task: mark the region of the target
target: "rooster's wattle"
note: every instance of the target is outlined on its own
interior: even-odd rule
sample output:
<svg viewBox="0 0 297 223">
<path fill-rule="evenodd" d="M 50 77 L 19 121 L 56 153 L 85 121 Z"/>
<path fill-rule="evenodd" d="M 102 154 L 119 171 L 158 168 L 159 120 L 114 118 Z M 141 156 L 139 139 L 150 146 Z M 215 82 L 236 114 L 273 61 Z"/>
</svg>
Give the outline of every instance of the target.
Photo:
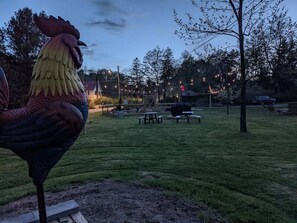
<svg viewBox="0 0 297 223">
<path fill-rule="evenodd" d="M 53 17 L 45 18 L 34 16 L 35 23 L 42 33 L 51 38 L 41 50 L 34 65 L 29 95 L 30 97 L 26 106 L 18 109 L 8 109 L 9 90 L 5 75 L 0 67 L 0 147 L 10 149 L 23 159 L 27 161 L 29 168 L 29 174 L 35 185 L 42 184 L 53 166 L 57 163 L 62 156 L 76 140 L 84 126 L 88 113 L 88 108 L 87 101 L 83 85 L 77 74 L 77 70 L 82 64 L 82 55 L 79 46 L 85 44 L 79 40 L 80 34 L 78 30 L 68 22 L 59 17 L 57 19 Z"/>
</svg>

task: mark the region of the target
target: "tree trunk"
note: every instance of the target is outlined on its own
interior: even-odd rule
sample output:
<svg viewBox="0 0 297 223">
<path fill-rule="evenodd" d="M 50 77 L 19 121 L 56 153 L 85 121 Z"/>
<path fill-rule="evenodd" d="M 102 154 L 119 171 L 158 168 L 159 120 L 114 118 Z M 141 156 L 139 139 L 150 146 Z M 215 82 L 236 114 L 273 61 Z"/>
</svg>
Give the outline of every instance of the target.
<svg viewBox="0 0 297 223">
<path fill-rule="evenodd" d="M 242 24 L 243 16 L 242 12 L 243 0 L 241 0 L 240 3 L 239 11 L 238 16 L 239 38 L 240 57 L 241 71 L 240 83 L 241 91 L 241 96 L 240 119 L 240 132 L 245 134 L 246 132 L 247 134 L 246 112 L 246 75 L 245 60 L 244 41 L 244 37 Z"/>
<path fill-rule="evenodd" d="M 230 98 L 230 89 L 228 86 L 227 91 L 227 102 L 226 107 L 227 111 L 225 112 L 227 112 L 227 116 L 229 116 L 229 112 Z"/>
</svg>

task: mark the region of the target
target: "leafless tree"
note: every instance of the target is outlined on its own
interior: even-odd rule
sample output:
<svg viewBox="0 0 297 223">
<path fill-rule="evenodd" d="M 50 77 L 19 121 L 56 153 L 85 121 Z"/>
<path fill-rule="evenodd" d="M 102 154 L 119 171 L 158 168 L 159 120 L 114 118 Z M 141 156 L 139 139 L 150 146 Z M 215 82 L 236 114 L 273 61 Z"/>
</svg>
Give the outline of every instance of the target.
<svg viewBox="0 0 297 223">
<path fill-rule="evenodd" d="M 174 12 L 174 18 L 179 27 L 176 33 L 179 37 L 194 44 L 203 45 L 200 43 L 210 37 L 213 38 L 218 35 L 225 35 L 234 37 L 237 41 L 240 54 L 240 96 L 241 100 L 240 121 L 240 133 L 247 133 L 246 110 L 246 83 L 245 44 L 246 40 L 259 22 L 271 12 L 271 11 L 277 7 L 272 7 L 272 5 L 279 5 L 284 0 L 200 0 L 198 1 L 192 0 L 192 5 L 197 8 L 198 8 L 200 13 L 198 13 L 196 18 L 189 13 L 187 13 L 187 20 L 185 21 L 178 16 L 176 9 Z"/>
<path fill-rule="evenodd" d="M 143 60 L 145 69 L 146 75 L 154 81 L 156 85 L 157 89 L 158 99 L 158 103 L 160 100 L 160 77 L 162 69 L 162 58 L 164 50 L 157 46 L 156 48 L 151 51 L 147 52 Z"/>
</svg>

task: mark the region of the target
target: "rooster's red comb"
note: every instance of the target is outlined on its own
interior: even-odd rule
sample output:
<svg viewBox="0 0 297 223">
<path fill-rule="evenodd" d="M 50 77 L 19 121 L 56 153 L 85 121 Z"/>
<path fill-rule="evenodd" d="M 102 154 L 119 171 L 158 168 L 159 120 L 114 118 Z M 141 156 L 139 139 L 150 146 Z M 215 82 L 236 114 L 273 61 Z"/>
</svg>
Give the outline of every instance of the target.
<svg viewBox="0 0 297 223">
<path fill-rule="evenodd" d="M 42 33 L 49 37 L 51 37 L 64 33 L 72 34 L 73 35 L 78 39 L 80 38 L 80 34 L 78 30 L 72 25 L 71 24 L 68 20 L 66 21 L 62 18 L 58 16 L 58 18 L 51 16 L 49 18 L 41 17 L 34 15 L 34 21 L 37 26 Z"/>
</svg>

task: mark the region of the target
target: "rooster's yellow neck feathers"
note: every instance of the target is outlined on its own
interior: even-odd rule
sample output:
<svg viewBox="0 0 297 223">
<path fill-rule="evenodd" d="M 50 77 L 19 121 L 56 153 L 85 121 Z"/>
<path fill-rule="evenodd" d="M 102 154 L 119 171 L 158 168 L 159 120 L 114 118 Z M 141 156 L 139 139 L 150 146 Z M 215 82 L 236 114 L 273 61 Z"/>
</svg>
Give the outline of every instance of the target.
<svg viewBox="0 0 297 223">
<path fill-rule="evenodd" d="M 82 92 L 85 90 L 77 74 L 77 70 L 75 67 L 74 62 L 68 47 L 62 42 L 58 39 L 51 39 L 41 50 L 39 54 L 33 69 L 31 84 L 29 93 L 31 96 L 36 95 L 37 97 L 42 91 L 45 97 L 49 94 L 53 96 L 62 96 L 63 94 L 67 95 Z"/>
</svg>

